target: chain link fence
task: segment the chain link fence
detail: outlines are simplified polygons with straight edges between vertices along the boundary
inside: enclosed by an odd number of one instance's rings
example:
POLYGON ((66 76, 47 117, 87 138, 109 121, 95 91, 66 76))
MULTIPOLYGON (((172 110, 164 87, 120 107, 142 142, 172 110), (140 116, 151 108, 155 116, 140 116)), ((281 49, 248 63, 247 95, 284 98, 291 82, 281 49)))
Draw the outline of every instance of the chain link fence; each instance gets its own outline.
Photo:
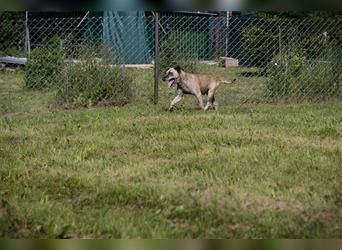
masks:
MULTIPOLYGON (((155 25, 158 25, 159 72, 160 77, 169 67, 180 65, 186 72, 210 74, 229 80, 236 78, 236 82, 231 85, 221 85, 217 93, 217 97, 221 105, 251 103, 321 101, 342 99, 342 18, 324 18, 316 17, 294 18, 261 18, 242 16, 195 15, 176 13, 160 13, 158 22, 155 22, 155 13, 134 15, 105 14, 98 16, 93 16, 88 13, 82 17, 54 18, 40 18, 13 13, 1 13, 0 62, 3 66, 22 65, 24 90, 52 91, 61 105, 82 106, 103 105, 148 104, 152 102, 153 92, 155 57, 155 25)), ((159 99, 162 106, 172 100, 175 90, 170 90, 159 80, 159 99)))

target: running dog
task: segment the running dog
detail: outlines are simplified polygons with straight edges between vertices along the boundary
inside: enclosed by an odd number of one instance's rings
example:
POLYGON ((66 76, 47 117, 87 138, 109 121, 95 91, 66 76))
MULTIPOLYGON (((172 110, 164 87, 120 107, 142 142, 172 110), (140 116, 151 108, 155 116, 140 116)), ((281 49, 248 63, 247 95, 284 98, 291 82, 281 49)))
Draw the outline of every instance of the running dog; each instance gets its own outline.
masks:
POLYGON ((193 74, 184 72, 179 66, 167 69, 165 76, 161 79, 166 82, 167 86, 170 88, 175 84, 177 84, 177 95, 170 104, 168 111, 172 111, 175 105, 183 99, 185 94, 193 95, 197 98, 199 105, 205 112, 209 107, 214 107, 216 111, 219 107, 214 95, 220 83, 225 83, 229 84, 234 82, 236 79, 229 81, 224 80, 210 75, 200 74, 193 74), (206 105, 204 108, 203 102, 202 95, 208 95, 208 100, 206 105))

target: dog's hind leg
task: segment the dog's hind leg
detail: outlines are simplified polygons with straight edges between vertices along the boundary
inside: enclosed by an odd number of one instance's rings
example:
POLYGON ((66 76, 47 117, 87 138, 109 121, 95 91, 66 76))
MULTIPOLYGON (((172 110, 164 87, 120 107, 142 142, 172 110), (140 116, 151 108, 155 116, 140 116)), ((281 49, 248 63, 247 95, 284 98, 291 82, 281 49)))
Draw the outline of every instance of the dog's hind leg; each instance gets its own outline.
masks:
POLYGON ((213 105, 215 110, 218 110, 218 103, 215 99, 214 97, 213 105))
POLYGON ((212 90, 209 90, 208 93, 208 99, 206 107, 204 109, 205 111, 209 109, 208 108, 212 107, 214 104, 215 100, 214 93, 216 91, 212 90))
POLYGON ((197 94, 196 97, 201 108, 201 109, 205 110, 205 108, 203 104, 202 94, 197 94))

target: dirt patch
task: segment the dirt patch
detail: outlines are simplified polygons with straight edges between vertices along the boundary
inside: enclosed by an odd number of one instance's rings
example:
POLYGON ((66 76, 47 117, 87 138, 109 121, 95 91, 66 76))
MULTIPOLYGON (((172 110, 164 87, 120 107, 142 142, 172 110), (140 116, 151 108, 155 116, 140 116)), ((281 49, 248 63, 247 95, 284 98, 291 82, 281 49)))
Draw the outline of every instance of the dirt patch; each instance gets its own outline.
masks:
POLYGON ((245 194, 239 194, 232 190, 225 190, 219 191, 217 187, 214 189, 208 189, 203 192, 201 199, 201 203, 206 204, 215 201, 216 204, 223 209, 227 206, 226 202, 232 203, 233 202, 239 204, 243 208, 248 209, 246 210, 252 209, 257 212, 260 212, 264 210, 286 210, 298 214, 304 211, 304 207, 300 204, 295 204, 275 199, 271 197, 265 196, 252 196, 245 194))
POLYGON ((251 198, 246 196, 243 200, 248 204, 248 203, 257 205, 257 207, 261 210, 265 209, 274 210, 286 210, 297 213, 303 211, 304 209, 301 205, 297 204, 293 204, 275 199, 271 197, 256 197, 251 199, 251 198))

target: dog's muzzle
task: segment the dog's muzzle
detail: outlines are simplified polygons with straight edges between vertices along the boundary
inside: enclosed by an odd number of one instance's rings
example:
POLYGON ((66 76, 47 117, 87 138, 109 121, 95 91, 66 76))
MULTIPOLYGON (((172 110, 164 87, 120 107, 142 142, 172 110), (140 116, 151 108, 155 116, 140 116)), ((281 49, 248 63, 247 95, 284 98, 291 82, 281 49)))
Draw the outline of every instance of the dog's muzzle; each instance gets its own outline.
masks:
POLYGON ((170 88, 171 88, 175 81, 175 78, 173 77, 171 77, 167 75, 168 76, 165 76, 161 79, 164 81, 165 81, 169 89, 170 88))

